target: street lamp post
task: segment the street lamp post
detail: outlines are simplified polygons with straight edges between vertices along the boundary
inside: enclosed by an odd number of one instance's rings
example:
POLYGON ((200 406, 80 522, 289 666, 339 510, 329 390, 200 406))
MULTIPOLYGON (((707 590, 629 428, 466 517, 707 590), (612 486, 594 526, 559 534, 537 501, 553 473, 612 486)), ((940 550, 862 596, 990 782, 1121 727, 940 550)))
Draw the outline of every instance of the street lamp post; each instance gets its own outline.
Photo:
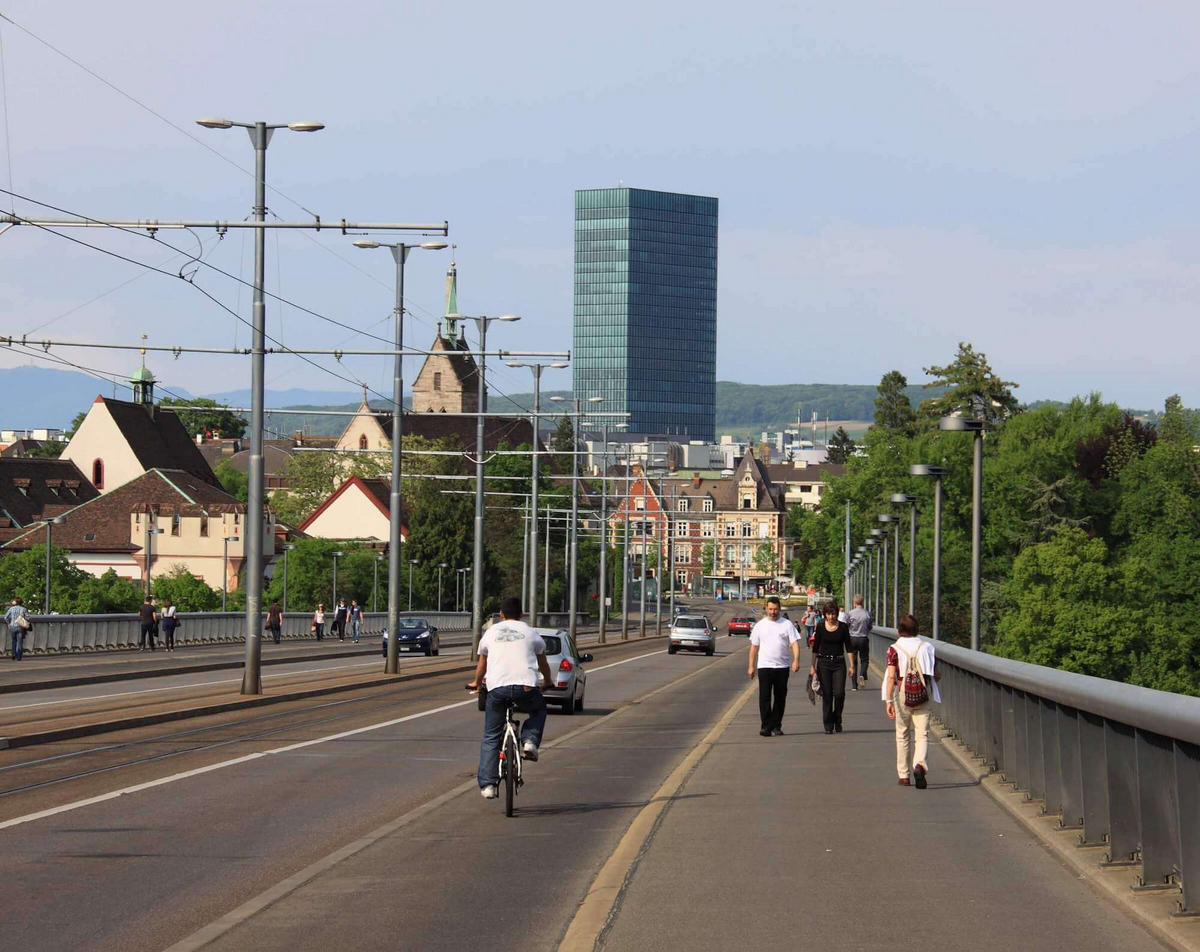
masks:
POLYGON ((630 559, 632 462, 631 454, 626 452, 625 479, 624 520, 623 532, 624 538, 622 569, 622 627, 621 640, 628 640, 630 595, 629 591, 631 570, 630 559))
POLYGON ((867 602, 873 619, 877 614, 878 610, 878 593, 877 589, 878 569, 878 558, 879 538, 871 537, 866 540, 867 551, 867 602))
POLYGON ((533 627, 537 627, 538 573, 538 525, 539 465, 540 401, 540 379, 544 368, 564 369, 569 365, 563 361, 544 364, 530 362, 508 361, 507 366, 515 368, 526 367, 531 370, 534 386, 534 404, 531 419, 532 437, 530 527, 529 560, 529 594, 528 605, 524 607, 532 614, 533 627))
POLYGON ((886 563, 889 541, 885 531, 889 528, 893 529, 892 547, 892 556, 893 562, 891 602, 892 628, 896 628, 898 623, 899 589, 899 554, 898 517, 887 513, 878 515, 878 521, 885 526, 884 549, 884 602, 883 619, 886 626, 888 610, 887 569, 886 563))
POLYGON ((372 613, 377 613, 378 609, 377 600, 378 578, 378 571, 379 563, 385 559, 384 555, 380 554, 375 556, 373 563, 373 580, 372 603, 372 613))
POLYGON ((408 612, 412 613, 413 591, 413 570, 415 565, 420 564, 420 560, 416 559, 409 559, 408 562, 410 567, 409 571, 408 590, 408 612))
MULTIPOLYGON (((265 228, 254 228, 254 274, 253 281, 251 359, 252 365, 251 400, 251 440, 248 473, 245 549, 246 578, 245 639, 245 666, 241 694, 261 694, 262 566, 264 545, 265 492, 264 445, 263 441, 265 398, 265 228)), ((265 122, 243 123, 221 118, 202 118, 197 123, 207 128, 226 129, 237 126, 247 129, 255 151, 255 200, 253 212, 255 222, 264 222, 266 216, 265 155, 274 130, 284 128, 299 132, 315 132, 324 128, 322 123, 311 121, 269 124, 265 122)))
POLYGON ((283 556, 283 598, 282 610, 285 614, 288 610, 288 558, 290 551, 296 548, 295 543, 288 543, 283 546, 284 551, 283 556))
POLYGON ((332 606, 336 616, 338 596, 337 595, 337 559, 345 554, 341 551, 335 551, 332 553, 333 559, 332 579, 333 589, 332 606))
MULTIPOLYGON (((579 480, 579 429, 581 421, 581 400, 576 396, 573 401, 572 431, 572 478, 570 528, 568 542, 570 555, 568 578, 568 610, 569 614, 568 629, 572 642, 576 640, 578 605, 578 512, 579 480)), ((588 398, 588 402, 593 404, 603 402, 603 397, 596 396, 588 398)), ((553 397, 554 402, 561 402, 563 398, 553 397)))
POLYGON ((51 563, 52 529, 53 525, 63 525, 66 521, 65 516, 59 515, 47 520, 46 527, 45 588, 43 614, 50 615, 51 595, 51 563))
POLYGON ((495 317, 481 316, 469 317, 459 314, 446 314, 447 320, 474 320, 479 336, 479 356, 477 378, 478 410, 475 455, 476 475, 473 558, 472 639, 472 660, 478 657, 478 646, 482 633, 484 515, 484 462, 485 414, 487 409, 486 376, 486 342, 488 325, 494 321, 511 322, 520 320, 520 316, 508 314, 495 317))
POLYGON ((438 564, 438 612, 442 612, 442 573, 444 569, 448 567, 448 564, 443 562, 438 564))
POLYGON ((609 530, 607 516, 607 468, 608 446, 608 423, 602 425, 603 450, 601 460, 601 547, 599 573, 599 628, 598 643, 603 644, 607 643, 607 571, 609 530))
POLYGON ((228 546, 231 538, 226 535, 223 539, 223 558, 222 589, 222 605, 221 609, 222 613, 226 612, 227 604, 228 572, 228 546))
POLYGON ((941 466, 925 464, 914 464, 909 467, 910 476, 931 477, 935 479, 934 505, 933 592, 932 599, 932 636, 935 641, 940 639, 941 563, 941 518, 943 487, 943 478, 948 470, 941 466))
POLYGON ((847 500, 845 508, 844 543, 845 579, 845 599, 844 603, 848 612, 852 603, 852 581, 851 562, 852 558, 851 547, 851 502, 847 500))
POLYGON ((895 493, 890 496, 890 502, 894 504, 906 504, 910 505, 909 522, 909 586, 908 609, 909 614, 915 614, 915 604, 916 574, 915 570, 916 556, 917 522, 917 496, 905 493, 895 493))
POLYGON ((971 549, 971 649, 978 651, 981 647, 981 545, 983 442, 985 424, 983 420, 964 417, 944 417, 939 420, 939 429, 946 431, 973 432, 972 524, 971 549))
MULTIPOLYGON (((388 610, 388 631, 397 631, 399 612, 399 557, 401 552, 402 502, 402 429, 403 369, 402 365, 404 298, 404 269, 408 254, 415 248, 426 250, 440 250, 448 247, 446 242, 432 241, 410 244, 401 242, 391 243, 363 239, 352 242, 357 247, 367 249, 387 247, 393 256, 396 268, 394 318, 394 339, 396 351, 393 364, 392 423, 392 457, 389 517, 388 610)), ((384 673, 397 674, 399 666, 399 642, 395 636, 388 639, 388 650, 384 673)))
POLYGON ((144 550, 145 556, 144 573, 144 594, 148 599, 151 595, 151 582, 152 544, 154 535, 163 534, 163 529, 154 527, 152 522, 153 514, 147 510, 146 516, 144 550))

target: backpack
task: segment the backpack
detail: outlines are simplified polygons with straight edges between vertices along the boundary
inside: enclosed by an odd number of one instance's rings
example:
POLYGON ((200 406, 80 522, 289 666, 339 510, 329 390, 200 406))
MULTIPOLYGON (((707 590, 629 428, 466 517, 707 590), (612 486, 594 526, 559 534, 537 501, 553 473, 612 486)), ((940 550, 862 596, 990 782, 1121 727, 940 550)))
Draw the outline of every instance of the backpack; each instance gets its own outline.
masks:
POLYGON ((929 696, 924 676, 920 669, 918 661, 918 652, 910 654, 902 649, 896 644, 897 650, 904 654, 907 660, 905 673, 901 687, 904 705, 909 708, 915 708, 928 703, 929 696))

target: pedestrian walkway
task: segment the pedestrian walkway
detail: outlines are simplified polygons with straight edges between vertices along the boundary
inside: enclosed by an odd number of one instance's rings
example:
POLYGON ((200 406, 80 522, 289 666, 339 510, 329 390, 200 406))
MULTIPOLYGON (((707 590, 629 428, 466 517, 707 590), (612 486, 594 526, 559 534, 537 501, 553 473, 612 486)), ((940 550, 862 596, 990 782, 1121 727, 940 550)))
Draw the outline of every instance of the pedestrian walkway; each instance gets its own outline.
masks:
POLYGON ((940 743, 931 741, 929 790, 897 786, 893 724, 885 716, 877 679, 865 690, 848 693, 843 734, 825 735, 818 706, 812 707, 800 689, 791 691, 783 737, 761 738, 755 703, 745 705, 672 803, 628 882, 600 946, 607 952, 634 952, 645 948, 731 950, 780 948, 858 950, 926 949, 931 950, 1128 950, 1160 948, 1160 943, 1073 875, 967 777, 940 743), (905 923, 919 923, 917 935, 905 923))

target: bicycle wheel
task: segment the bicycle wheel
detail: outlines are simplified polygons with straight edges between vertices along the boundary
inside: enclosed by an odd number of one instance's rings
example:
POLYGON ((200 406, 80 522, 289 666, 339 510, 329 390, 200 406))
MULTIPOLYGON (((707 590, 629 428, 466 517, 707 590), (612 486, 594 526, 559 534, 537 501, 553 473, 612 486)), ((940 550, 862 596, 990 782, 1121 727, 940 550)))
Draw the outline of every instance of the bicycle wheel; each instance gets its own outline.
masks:
POLYGON ((505 740, 505 811, 506 817, 512 817, 514 810, 514 801, 516 782, 518 751, 510 736, 505 740))

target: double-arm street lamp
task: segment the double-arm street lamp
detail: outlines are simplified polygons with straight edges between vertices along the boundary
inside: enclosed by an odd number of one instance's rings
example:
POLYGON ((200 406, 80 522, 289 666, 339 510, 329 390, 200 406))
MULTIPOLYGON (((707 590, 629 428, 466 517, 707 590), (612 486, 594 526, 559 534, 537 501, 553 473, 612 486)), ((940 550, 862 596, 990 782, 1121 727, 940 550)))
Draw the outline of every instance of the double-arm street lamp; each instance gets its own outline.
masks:
POLYGON ((933 592, 932 597, 932 636, 935 641, 940 639, 940 606, 942 586, 941 581, 941 517, 943 490, 943 478, 947 471, 945 467, 927 464, 914 464, 909 467, 910 475, 918 477, 930 477, 935 479, 934 504, 933 592))
POLYGON ((528 367, 533 375, 534 391, 534 404, 531 419, 532 443, 532 459, 530 513, 531 517, 528 566, 529 584, 528 604, 522 607, 531 615, 533 626, 537 627, 538 577, 537 569, 538 549, 538 525, 539 463, 540 381, 543 370, 547 367, 555 369, 564 369, 569 365, 565 362, 539 363, 533 362, 509 361, 506 365, 512 368, 528 367))
POLYGON ((910 508, 909 519, 909 585, 908 608, 909 614, 915 614, 915 600, 916 578, 915 566, 916 561, 917 517, 916 503, 918 498, 914 495, 905 493, 895 493, 890 496, 890 502, 895 505, 909 504, 910 508))
MULTIPOLYGON (((260 664, 261 656, 263 553, 265 502, 264 458, 263 454, 265 371, 265 314, 264 291, 265 267, 265 228, 254 228, 254 257, 251 358, 252 366, 251 402, 251 442, 248 466, 246 548, 246 632, 245 666, 241 694, 261 694, 260 664)), ((321 122, 307 121, 286 123, 238 122, 223 118, 208 117, 197 120, 199 125, 212 129, 228 129, 235 126, 247 129, 255 151, 255 199, 253 213, 255 222, 264 222, 266 214, 265 158, 267 148, 275 130, 285 128, 295 132, 314 132, 325 128, 321 122)))
POLYGON ((472 614, 472 659, 476 658, 478 646, 482 633, 483 572, 484 518, 484 466, 485 416, 487 408, 486 377, 486 350, 487 332, 489 324, 496 321, 513 322, 520 320, 520 316, 511 314, 494 317, 484 316, 468 316, 455 313, 445 315, 446 319, 456 321, 472 320, 476 325, 479 337, 479 358, 477 366, 477 389, 478 399, 475 458, 476 473, 473 559, 472 614))
POLYGON ((981 620, 981 540, 983 439, 985 425, 984 420, 960 416, 950 416, 939 419, 939 429, 944 431, 973 432, 972 529, 971 546, 971 648, 978 651, 981 646, 980 628, 981 620))
MULTIPOLYGON (((447 243, 443 241, 427 241, 413 244, 362 239, 353 242, 355 247, 366 249, 388 248, 394 259, 396 268, 394 318, 394 341, 396 350, 393 365, 392 424, 392 461, 389 518, 388 609, 388 630, 393 633, 398 629, 399 603, 402 508, 401 504, 403 371, 402 366, 404 299, 404 268, 409 253, 414 249, 431 250, 446 249, 447 243)), ((398 674, 399 645, 398 638, 389 638, 385 673, 398 674)))

